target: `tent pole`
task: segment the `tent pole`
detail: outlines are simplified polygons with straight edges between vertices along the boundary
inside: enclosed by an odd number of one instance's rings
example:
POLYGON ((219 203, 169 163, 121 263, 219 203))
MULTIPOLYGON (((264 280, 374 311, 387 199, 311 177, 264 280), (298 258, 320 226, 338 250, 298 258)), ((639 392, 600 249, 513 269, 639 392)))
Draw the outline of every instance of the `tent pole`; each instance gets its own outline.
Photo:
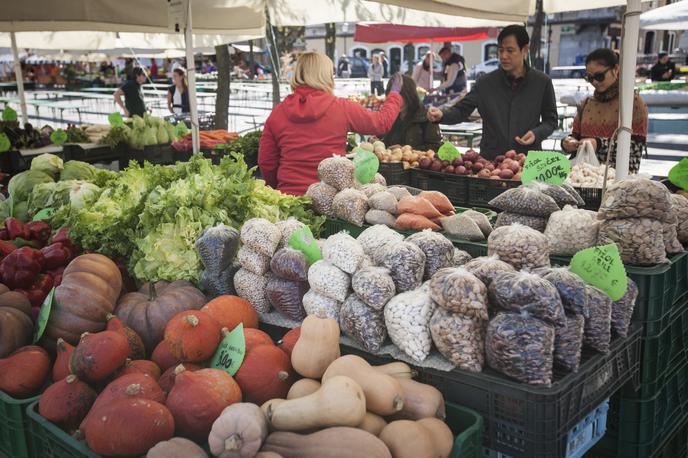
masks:
POLYGON ((641 11, 641 0, 628 0, 622 30, 621 66, 620 81, 620 112, 617 142, 616 167, 616 180, 628 177, 630 158, 630 151, 632 131, 633 109, 635 78, 637 53, 639 29, 639 18, 641 11))
POLYGON ((23 78, 16 41, 15 31, 10 32, 11 40, 11 44, 14 62, 14 67, 16 80, 20 102, 20 106, 23 124, 28 123, 28 114, 25 95, 24 89, 23 78))
POLYGON ((195 68, 193 49, 192 11, 191 4, 192 0, 188 0, 187 18, 185 30, 185 42, 187 66, 187 71, 190 113, 192 126, 192 136, 193 154, 198 153, 200 149, 199 138, 199 126, 196 93, 195 68))

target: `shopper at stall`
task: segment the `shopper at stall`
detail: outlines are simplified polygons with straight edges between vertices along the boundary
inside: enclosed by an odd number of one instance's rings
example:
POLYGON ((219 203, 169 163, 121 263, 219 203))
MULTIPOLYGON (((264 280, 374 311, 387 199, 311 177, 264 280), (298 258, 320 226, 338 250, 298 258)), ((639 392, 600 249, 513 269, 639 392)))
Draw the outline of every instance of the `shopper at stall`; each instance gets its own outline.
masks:
POLYGON ((317 167, 322 160, 335 154, 345 155, 348 132, 379 136, 389 131, 398 115, 401 102, 400 92, 403 86, 401 75, 395 75, 389 95, 379 112, 366 109, 356 102, 334 96, 333 63, 326 55, 314 52, 306 52, 299 57, 291 83, 293 92, 272 111, 265 124, 260 142, 258 160, 261 173, 267 184, 288 194, 303 195, 310 184, 318 181, 317 167))
POLYGON ((188 88, 186 80, 186 73, 184 69, 179 67, 174 70, 172 75, 173 83, 168 89, 167 98, 167 104, 170 112, 177 114, 190 112, 188 93, 188 88))
POLYGON ((154 79, 158 78, 159 68, 158 66, 155 58, 153 58, 151 63, 150 72, 150 76, 153 80, 154 79))
POLYGON ((651 68, 651 77, 652 81, 671 81, 676 75, 676 70, 675 63, 671 61, 669 56, 666 51, 660 51, 658 55, 658 60, 656 64, 651 68))
POLYGON ((384 92, 384 88, 382 80, 384 73, 384 69, 382 64, 380 55, 373 55, 372 61, 368 68, 368 75, 370 82, 371 87, 370 91, 372 95, 380 95, 384 92))
MULTIPOLYGON (((418 95, 416 84, 410 76, 403 75, 403 86, 400 94, 402 98, 400 113, 390 131, 380 139, 387 145, 410 145, 415 150, 425 151, 430 149, 437 151, 442 142, 442 138, 438 123, 430 123, 427 118, 427 110, 423 105, 418 95)), ((388 96, 393 84, 393 80, 389 80, 386 93, 388 96)))
POLYGON ((417 86, 424 89, 429 92, 433 87, 433 53, 429 50, 425 55, 424 59, 415 65, 412 76, 413 80, 417 86))
MULTIPOLYGON (((562 140, 562 146, 565 152, 575 153, 582 142, 590 142, 599 161, 606 163, 607 155, 611 152, 610 165, 615 168, 616 154, 616 141, 613 137, 618 125, 619 113, 619 67, 617 54, 609 49, 597 49, 589 54, 586 58, 586 80, 594 86, 595 90, 594 95, 583 101, 574 119, 571 135, 562 140)), ((635 92, 633 105, 632 134, 629 173, 638 173, 642 152, 645 148, 648 125, 648 112, 647 107, 640 95, 635 92)))
POLYGON ((132 70, 132 75, 134 79, 126 81, 124 85, 119 88, 114 94, 115 103, 122 108, 123 112, 128 117, 136 115, 141 116, 146 112, 146 107, 141 87, 145 82, 147 78, 146 71, 141 67, 137 67, 132 70), (124 102, 121 100, 124 95, 124 102))
POLYGON ((344 78, 349 78, 350 74, 350 65, 348 57, 346 55, 342 55, 339 60, 338 62, 337 71, 338 76, 344 78))
POLYGON ((466 89, 467 81, 465 69, 465 59, 457 53, 452 52, 451 48, 445 46, 438 53, 443 62, 443 82, 437 87, 430 92, 442 92, 449 96, 460 94, 466 89))
POLYGON ((465 97, 454 105, 440 109, 435 107, 428 108, 428 117, 429 121, 447 124, 455 124, 466 121, 476 108, 482 117, 483 129, 480 147, 482 156, 491 159, 512 149, 526 154, 529 150, 541 150, 541 144, 556 128, 558 121, 555 93, 551 79, 543 73, 528 67, 525 62, 529 47, 529 37, 525 27, 518 25, 511 25, 504 28, 498 36, 498 48, 500 68, 482 77, 465 97))

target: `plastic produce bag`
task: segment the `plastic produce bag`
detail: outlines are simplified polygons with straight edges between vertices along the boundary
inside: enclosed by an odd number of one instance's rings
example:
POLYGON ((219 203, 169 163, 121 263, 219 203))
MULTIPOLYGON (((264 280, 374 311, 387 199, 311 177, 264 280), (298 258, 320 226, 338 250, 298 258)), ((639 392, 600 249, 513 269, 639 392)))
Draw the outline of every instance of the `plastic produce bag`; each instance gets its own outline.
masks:
POLYGON ((267 298, 266 289, 268 281, 268 277, 263 275, 257 275, 243 268, 238 270, 234 277, 234 286, 238 295, 251 303, 251 304, 258 313, 267 313, 270 309, 270 303, 267 298))
POLYGON ((624 263, 640 265, 653 265, 667 262, 663 233, 663 222, 654 219, 644 218, 630 218, 603 221, 600 225, 597 245, 603 245, 615 242, 619 248, 621 258, 624 263))
POLYGON ((669 191, 662 183, 638 176, 614 182, 608 186, 598 213, 598 218, 604 220, 628 218, 649 218, 669 222, 671 203, 669 191))
POLYGON ((522 185, 518 187, 510 189, 492 199, 489 203, 490 206, 495 207, 503 211, 507 211, 524 215, 547 217, 553 212, 559 210, 559 207, 552 198, 533 186, 528 186, 522 185))
POLYGON ((241 241, 246 245, 256 252, 268 257, 272 256, 276 250, 282 238, 282 234, 280 230, 276 225, 265 219, 261 218, 252 218, 245 222, 241 229, 241 241))
POLYGON ((234 287, 234 277, 236 273, 241 267, 240 263, 236 262, 224 270, 216 273, 205 270, 200 275, 199 286, 209 300, 222 295, 236 295, 237 293, 234 287))
POLYGON ((462 266, 471 260, 472 256, 464 250, 459 250, 458 248, 454 248, 453 261, 453 266, 458 267, 462 266))
POLYGON ((628 284, 625 294, 619 300, 612 302, 612 313, 611 324, 616 334, 622 337, 627 337, 629 328, 631 323, 631 319, 639 292, 637 285, 631 278, 628 278, 628 284))
POLYGON ((586 318, 590 316, 588 304, 588 297, 586 287, 586 283, 579 276, 565 268, 546 268, 536 270, 535 272, 549 282, 556 288, 558 292, 565 310, 572 313, 579 314, 586 318))
POLYGON ((556 365, 561 367, 570 372, 577 372, 580 366, 585 320, 583 316, 576 314, 566 314, 566 326, 558 327, 555 330, 554 361, 556 365))
POLYGON ((407 237, 406 241, 419 247, 424 253, 426 258, 423 279, 428 280, 439 270, 446 267, 452 267, 453 263, 454 247, 452 243, 447 238, 440 234, 432 232, 431 230, 425 230, 407 237))
POLYGON ((243 245, 239 250, 237 257, 238 262, 242 265, 243 268, 258 275, 264 275, 269 270, 270 264, 270 257, 261 254, 245 245, 243 245))
POLYGON ((597 157, 594 149, 591 142, 587 141, 579 142, 579 146, 575 157, 571 161, 571 166, 578 164, 589 164, 595 167, 599 167, 600 163, 597 157))
POLYGON ((447 217, 440 218, 440 222, 445 232, 448 234, 463 240, 474 241, 480 241, 485 240, 485 235, 478 225, 475 220, 470 217, 463 214, 458 214, 447 217))
POLYGON ((334 199, 338 192, 337 189, 323 182, 317 182, 310 185, 305 195, 311 199, 313 208, 316 213, 332 218, 336 217, 332 208, 334 199))
POLYGON ((671 194, 672 207, 677 216, 677 233, 679 241, 682 243, 688 242, 688 198, 678 194, 671 194))
POLYGON ((385 326, 392 342, 414 360, 420 362, 426 359, 432 349, 432 339, 429 327, 429 323, 435 308, 435 304, 428 294, 419 289, 402 293, 392 298, 384 308, 385 326))
MULTIPOLYGON (((386 191, 386 187, 378 183, 371 183, 362 186, 362 190, 366 195, 369 198, 378 193, 386 191)), ((395 200, 395 208, 396 206, 396 198, 395 200)))
POLYGON ((281 240, 278 246, 278 249, 283 248, 288 246, 289 239, 294 232, 301 229, 305 227, 305 224, 292 217, 291 217, 286 220, 277 222, 276 225, 280 230, 281 234, 281 240))
POLYGON ((338 193, 335 197, 332 204, 332 209, 335 217, 351 223, 358 226, 363 226, 366 214, 369 209, 367 198, 363 192, 352 188, 348 188, 338 193))
POLYGON ((559 208, 564 208, 564 206, 569 205, 576 206, 577 202, 576 198, 566 191, 563 187, 545 183, 533 182, 527 186, 532 186, 549 196, 555 201, 559 208))
POLYGON ((346 335, 350 337, 363 346, 366 351, 373 353, 378 353, 387 336, 387 333, 383 311, 374 309, 365 304, 356 294, 352 294, 343 303, 339 312, 339 321, 341 329, 346 335))
POLYGON ((424 216, 410 213, 403 213, 397 217, 395 225, 396 228, 402 230, 413 230, 418 231, 428 229, 439 231, 441 227, 433 221, 424 216))
POLYGON ((461 369, 473 372, 481 372, 485 361, 484 349, 486 322, 447 311, 437 306, 430 321, 430 330, 434 344, 442 355, 461 369))
POLYGON ((565 326, 565 313, 561 299, 555 286, 540 276, 525 272, 505 272, 499 274, 491 283, 488 291, 490 303, 495 306, 507 311, 520 312, 525 311, 531 316, 542 320, 557 326, 565 326))
POLYGON ((568 192, 571 196, 575 198, 576 202, 576 205, 580 207, 585 206, 586 204, 584 200, 580 195, 576 189, 575 189, 569 184, 565 182, 560 185, 560 186, 568 192))
POLYGON ((438 218, 443 216, 432 204, 430 201, 419 196, 407 196, 398 201, 398 206, 397 208, 399 213, 408 213, 423 216, 429 219, 438 218))
POLYGON ((611 338, 612 300, 605 292, 593 286, 587 285, 588 300, 590 313, 590 317, 585 321, 584 341, 585 345, 601 353, 608 354, 611 338))
POLYGON ((281 314, 292 320, 301 321, 307 316, 302 302, 304 295, 308 290, 309 286, 307 282, 298 282, 282 279, 272 274, 269 279, 266 286, 266 294, 270 304, 276 308, 281 314))
POLYGON ((484 256, 473 259, 464 265, 464 268, 469 272, 476 276, 480 281, 484 283, 486 287, 489 287, 491 283, 500 273, 507 272, 514 272, 515 270, 511 265, 502 261, 496 256, 484 256))
POLYGON ((318 175, 319 179, 340 191, 346 188, 350 188, 354 186, 354 179, 355 167, 352 161, 340 156, 334 156, 329 158, 322 160, 318 166, 318 175))
POLYGON ((376 183, 386 187, 387 186, 387 182, 385 177, 381 174, 380 173, 376 173, 373 179, 373 183, 376 183))
POLYGON ((304 296, 302 301, 304 309, 308 315, 315 315, 321 317, 329 317, 339 321, 339 313, 342 303, 326 296, 320 294, 311 288, 304 296))
POLYGON ((382 224, 393 228, 396 224, 397 217, 383 210, 369 209, 365 216, 365 223, 373 225, 382 224))
POLYGON ((548 218, 546 217, 523 215, 506 211, 505 211, 498 214, 495 224, 495 229, 500 227, 507 226, 514 224, 520 224, 531 228, 539 232, 544 232, 547 226, 548 218))
POLYGON ((420 286, 422 282, 425 268, 426 257, 422 250, 416 245, 406 241, 398 243, 384 245, 374 259, 380 265, 387 268, 394 282, 398 293, 409 291, 414 289, 420 286))
POLYGON ((527 315, 529 314, 500 313, 488 324, 486 336, 486 357, 488 365, 493 369, 526 384, 550 387, 552 382, 553 356, 555 336, 555 328, 540 320, 527 315))
POLYGON ((397 200, 395 196, 389 192, 385 191, 381 191, 369 197, 368 201, 370 208, 377 210, 385 211, 396 216, 397 212, 397 200))
POLYGON ((395 295, 396 291, 395 284, 387 268, 370 266, 359 270, 353 275, 351 284, 354 291, 363 302, 375 310, 382 310, 387 302, 395 295))
POLYGON ((419 197, 423 198, 429 201, 440 213, 445 214, 452 214, 456 211, 453 205, 446 195, 438 191, 430 191, 427 190, 420 192, 419 197))
POLYGON ((364 251, 360 243, 354 238, 346 232, 339 232, 328 237, 325 242, 322 252, 323 258, 342 270, 349 274, 353 274, 358 268, 365 255, 364 251))
POLYGON ((663 238, 665 246, 665 250, 667 253, 674 254, 680 253, 684 251, 684 249, 678 238, 677 231, 677 218, 675 212, 672 210, 670 213, 670 220, 663 223, 663 238))
POLYGON ((308 281, 311 288, 320 294, 335 300, 342 302, 346 299, 350 284, 350 278, 351 277, 328 261, 320 260, 311 265, 308 272, 308 281))
POLYGON ((446 268, 438 271, 431 279, 429 285, 430 297, 441 307, 449 311, 461 314, 465 316, 484 320, 488 320, 487 299, 487 287, 475 276, 463 268, 446 268))
POLYGON ((308 280, 308 262, 305 255, 300 251, 289 247, 285 247, 278 250, 270 261, 270 269, 277 277, 288 280, 303 282, 308 280))
POLYGON ((462 215, 471 218, 477 224, 484 236, 484 238, 487 238, 493 229, 492 225, 489 220, 487 216, 483 213, 470 209, 462 213, 462 215))
POLYGON ((540 267, 550 266, 548 241, 546 237, 541 233, 531 228, 518 224, 511 224, 513 225, 496 228, 490 235, 487 243, 489 256, 497 255, 499 259, 512 265, 516 270, 520 270, 524 268, 534 269, 540 267))
POLYGON ((370 257, 375 258, 375 253, 388 243, 397 243, 403 241, 404 236, 384 225, 375 225, 364 230, 357 238, 365 253, 370 257))
POLYGON ((391 193, 396 197, 397 201, 398 201, 405 197, 410 197, 412 196, 408 189, 404 187, 400 186, 392 186, 387 188, 387 191, 391 193))
POLYGON ((551 254, 558 255, 572 256, 578 251, 595 246, 597 239, 599 224, 596 218, 596 213, 586 210, 580 209, 576 209, 571 206, 565 206, 562 210, 552 213, 549 219, 544 233, 548 240, 551 254))
POLYGON ((202 263, 207 271, 217 273, 223 271, 230 266, 238 250, 240 238, 239 232, 235 229, 224 224, 220 224, 204 231, 200 237, 196 240, 195 245, 202 263))

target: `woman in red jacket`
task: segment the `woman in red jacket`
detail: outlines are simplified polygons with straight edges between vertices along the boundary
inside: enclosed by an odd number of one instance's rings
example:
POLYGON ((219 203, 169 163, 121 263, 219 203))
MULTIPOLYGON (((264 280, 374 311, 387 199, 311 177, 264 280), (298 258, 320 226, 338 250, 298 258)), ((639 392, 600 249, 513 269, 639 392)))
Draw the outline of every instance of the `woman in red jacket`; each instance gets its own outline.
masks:
POLYGON ((265 124, 259 147, 258 162, 261 173, 267 184, 287 194, 304 195, 310 184, 318 181, 317 168, 322 160, 333 155, 345 155, 348 131, 371 135, 380 135, 388 132, 399 114, 401 99, 399 95, 402 83, 401 75, 395 75, 391 91, 380 112, 371 111, 352 101, 334 96, 333 63, 326 55, 308 51, 299 58, 291 81, 292 93, 272 111, 265 124))

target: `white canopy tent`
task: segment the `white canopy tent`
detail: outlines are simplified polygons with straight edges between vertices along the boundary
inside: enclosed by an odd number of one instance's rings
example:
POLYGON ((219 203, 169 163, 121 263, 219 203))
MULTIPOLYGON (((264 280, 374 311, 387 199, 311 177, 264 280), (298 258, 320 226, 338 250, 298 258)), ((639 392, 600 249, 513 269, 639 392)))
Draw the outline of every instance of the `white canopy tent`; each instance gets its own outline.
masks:
POLYGON ((688 30, 688 0, 684 0, 678 2, 669 4, 643 13, 640 17, 640 27, 644 29, 669 30, 688 30))

